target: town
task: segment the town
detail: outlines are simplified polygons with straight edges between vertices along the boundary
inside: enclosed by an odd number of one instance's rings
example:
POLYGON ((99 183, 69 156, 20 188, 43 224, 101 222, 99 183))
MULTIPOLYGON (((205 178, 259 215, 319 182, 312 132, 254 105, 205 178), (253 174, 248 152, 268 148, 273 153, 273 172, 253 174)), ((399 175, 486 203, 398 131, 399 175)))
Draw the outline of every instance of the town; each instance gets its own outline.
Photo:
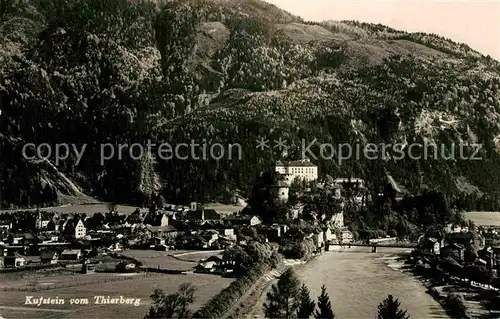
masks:
MULTIPOLYGON (((251 211, 246 207, 231 214, 222 215, 213 209, 206 209, 202 203, 191 202, 189 206, 172 205, 156 203, 146 209, 138 208, 129 215, 116 212, 116 205, 109 204, 107 212, 95 213, 90 216, 84 213, 61 213, 41 210, 8 212, 0 214, 1 247, 0 268, 17 268, 64 264, 84 263, 88 270, 93 270, 99 263, 98 255, 121 252, 128 249, 177 250, 222 250, 235 245, 246 245, 248 241, 246 234, 254 232, 264 236, 266 242, 277 242, 288 230, 290 225, 286 223, 264 223, 260 216, 246 213, 251 211)), ((279 161, 273 165, 278 181, 268 187, 273 197, 286 204, 289 199, 289 190, 293 180, 312 184, 318 180, 318 167, 307 159, 283 163, 279 161)), ((306 237, 315 239, 315 252, 322 250, 330 243, 339 243, 348 244, 354 241, 353 235, 344 224, 343 212, 340 208, 318 232, 312 231, 306 237)), ((342 187, 355 187, 364 191, 363 181, 359 179, 346 179, 338 178, 333 185, 334 197, 340 201, 342 187)), ((303 202, 292 206, 295 220, 302 214, 303 202)), ((360 204, 367 199, 360 194, 356 199, 360 204)), ((204 269, 211 272, 215 269, 204 269)))
MULTIPOLYGON (((306 158, 298 160, 280 160, 270 165, 269 171, 262 174, 245 206, 233 206, 233 210, 220 212, 206 204, 193 202, 187 206, 168 204, 159 195, 149 208, 138 208, 128 213, 118 213, 118 205, 107 203, 107 211, 88 214, 82 212, 64 213, 47 210, 7 211, 0 214, 0 266, 3 272, 34 272, 46 269, 71 269, 73 273, 160 273, 188 275, 192 273, 210 274, 230 278, 241 278, 257 266, 250 267, 251 259, 260 266, 255 282, 267 271, 278 269, 273 275, 279 277, 284 271, 283 260, 302 260, 306 262, 329 250, 347 250, 366 246, 374 252, 383 247, 406 248, 414 250, 406 264, 412 264, 416 274, 429 277, 428 287, 439 301, 445 300, 449 294, 435 289, 450 283, 469 286, 473 282, 477 283, 474 289, 497 291, 499 287, 498 270, 500 266, 500 227, 484 225, 479 227, 455 214, 452 222, 444 224, 441 228, 434 222, 414 233, 404 231, 393 225, 389 231, 362 231, 353 220, 353 211, 364 212, 382 199, 384 208, 391 202, 395 208, 414 198, 389 175, 385 189, 374 195, 366 186, 366 182, 359 178, 319 178, 318 166, 306 158), (171 257, 181 259, 181 255, 201 253, 203 257, 190 269, 173 269, 166 265, 155 264, 144 257, 144 251, 171 253, 182 252, 171 257), (258 257, 250 257, 259 249, 258 257)), ((235 294, 232 304, 244 302, 235 294)), ((198 311, 206 315, 210 304, 198 311)))

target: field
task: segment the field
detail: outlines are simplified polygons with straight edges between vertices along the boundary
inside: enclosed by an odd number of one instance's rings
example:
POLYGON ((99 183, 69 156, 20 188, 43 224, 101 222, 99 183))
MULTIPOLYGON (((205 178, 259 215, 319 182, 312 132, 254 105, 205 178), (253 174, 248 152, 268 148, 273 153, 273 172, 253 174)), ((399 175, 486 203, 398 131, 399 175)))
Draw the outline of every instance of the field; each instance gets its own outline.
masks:
MULTIPOLYGON (((40 208, 41 211, 47 211, 63 213, 85 213, 88 215, 92 215, 99 212, 101 213, 105 213, 109 211, 106 203, 97 203, 93 204, 88 204, 66 205, 54 207, 40 208)), ((137 207, 133 206, 121 205, 117 205, 116 209, 119 213, 130 214, 135 211, 137 207)), ((15 210, 0 210, 0 212, 7 212, 24 211, 37 210, 35 209, 17 209, 15 210)))
MULTIPOLYGON (((142 274, 95 274, 86 274, 44 276, 38 279, 38 285, 61 283, 65 284, 72 283, 73 287, 51 289, 35 292, 13 291, 0 291, 0 317, 11 318, 125 318, 143 318, 150 306, 150 296, 156 288, 162 289, 167 293, 175 292, 182 283, 192 283, 197 289, 195 295, 195 301, 192 305, 192 311, 196 310, 230 284, 233 279, 212 275, 197 274, 181 275, 151 274, 146 277, 142 274), (104 296, 140 299, 139 305, 102 305, 94 304, 94 296, 104 296), (26 296, 66 299, 64 305, 44 305, 38 306, 25 304, 26 296), (88 299, 88 304, 70 304, 71 298, 80 299, 88 299), (121 276, 135 276, 129 280, 111 281, 121 276), (97 279, 101 282, 96 284, 77 285, 81 283, 97 279)), ((34 279, 22 278, 8 278, 5 284, 14 287, 28 286, 34 279)), ((2 278, 2 284, 6 278, 2 278)))
POLYGON ((127 250, 122 253, 122 255, 134 258, 143 263, 143 266, 150 267, 164 268, 171 270, 192 270, 198 263, 202 259, 208 258, 213 255, 220 255, 222 251, 165 251, 143 250, 127 250))
POLYGON ((238 205, 235 205, 215 204, 209 204, 205 205, 206 210, 207 209, 212 209, 216 210, 219 214, 224 215, 230 215, 234 213, 236 213, 242 210, 247 205, 243 202, 238 205))
POLYGON ((168 251, 141 250, 140 250, 127 250, 122 253, 122 255, 134 258, 141 262, 145 267, 155 267, 173 270, 192 270, 197 264, 197 262, 192 262, 180 260, 172 257, 172 252, 168 251))
POLYGON ((205 259, 211 256, 215 255, 221 257, 223 253, 223 250, 219 250, 215 251, 187 251, 181 252, 183 251, 177 251, 175 255, 172 255, 179 259, 186 261, 194 262, 198 263, 201 259, 205 259))
POLYGON ((92 281, 102 281, 124 275, 121 274, 99 273, 91 273, 87 275, 80 274, 76 271, 68 270, 64 268, 60 268, 56 269, 46 269, 35 271, 25 271, 6 273, 0 274, 0 289, 7 288, 22 288, 38 286, 41 287, 48 285, 52 286, 65 285, 69 284, 69 283, 77 285, 92 281))
MULTIPOLYGON (((104 213, 109 211, 108 204, 104 203, 94 203, 88 204, 67 205, 55 207, 40 208, 41 211, 47 211, 65 213, 85 213, 90 216, 94 214, 99 212, 104 213)), ((215 204, 208 204, 204 207, 207 209, 214 209, 222 215, 229 215, 235 212, 241 211, 245 206, 240 206, 219 204, 213 203, 215 204)), ((134 206, 122 205, 117 205, 116 209, 118 213, 130 214, 138 208, 134 206)), ((0 210, 0 213, 5 212, 14 212, 17 210, 0 210)), ((20 210, 37 210, 35 209, 17 209, 20 210)), ((149 209, 141 208, 141 211, 146 211, 149 209)))
POLYGON ((466 212, 465 215, 466 219, 470 219, 471 220, 478 226, 482 225, 485 226, 493 225, 496 226, 500 226, 500 212, 466 212))

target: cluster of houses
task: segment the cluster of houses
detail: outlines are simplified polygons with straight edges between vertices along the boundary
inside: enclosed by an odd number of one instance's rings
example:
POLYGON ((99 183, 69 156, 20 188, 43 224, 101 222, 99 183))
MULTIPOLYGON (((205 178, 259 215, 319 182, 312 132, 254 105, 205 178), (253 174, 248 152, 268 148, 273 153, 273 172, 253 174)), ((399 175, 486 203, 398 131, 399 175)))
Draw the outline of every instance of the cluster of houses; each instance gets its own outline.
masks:
POLYGON ((262 223, 257 216, 244 216, 232 215, 225 218, 212 209, 205 209, 193 202, 190 208, 170 205, 155 211, 136 211, 129 215, 112 212, 103 214, 97 213, 91 216, 40 211, 32 212, 24 212, 20 215, 8 213, 0 214, 1 225, 0 240, 0 268, 11 267, 22 267, 34 260, 43 264, 52 264, 67 260, 80 260, 93 250, 104 248, 106 251, 117 252, 127 247, 148 248, 160 250, 167 250, 173 248, 198 249, 223 249, 236 243, 235 228, 256 226, 262 223))
MULTIPOLYGON (((268 241, 276 241, 288 231, 287 225, 263 225, 259 216, 246 215, 246 210, 223 216, 213 209, 207 209, 197 203, 191 203, 190 207, 171 205, 145 210, 138 209, 130 214, 120 214, 111 209, 106 213, 96 213, 89 216, 85 214, 71 214, 43 211, 32 211, 0 214, 0 268, 15 267, 22 267, 29 264, 56 264, 64 262, 84 262, 95 256, 96 251, 117 252, 130 248, 163 250, 176 249, 224 249, 236 244, 245 245, 248 238, 240 235, 243 229, 253 227, 268 241)), ((293 179, 300 178, 306 181, 315 181, 318 176, 318 167, 307 159, 297 161, 277 162, 274 168, 276 173, 283 174, 282 183, 273 188, 284 202, 288 199, 288 189, 293 179)), ((319 250, 330 242, 351 243, 354 235, 344 226, 343 212, 334 217, 334 229, 325 226, 319 233, 310 233, 308 237, 315 237, 319 250)), ((336 197, 341 197, 340 189, 355 187, 359 190, 365 190, 364 181, 359 179, 339 179, 332 182, 336 197)), ((208 265, 217 264, 219 261, 206 261, 208 265)), ((361 196, 358 201, 363 202, 365 198, 361 196)))
MULTIPOLYGON (((259 217, 235 214, 223 216, 212 209, 205 209, 193 202, 190 208, 170 206, 153 212, 142 212, 138 210, 128 215, 111 212, 103 214, 97 213, 91 216, 73 215, 39 211, 23 213, 21 217, 6 213, 0 215, 4 225, 10 217, 9 227, 4 227, 0 240, 0 268, 21 267, 31 264, 57 264, 69 262, 82 262, 95 255, 95 251, 119 252, 126 248, 136 248, 160 250, 179 249, 224 249, 236 244, 246 245, 247 237, 236 235, 243 229, 253 227, 269 241, 276 241, 288 231, 288 225, 263 225, 259 217), (34 230, 20 228, 20 224, 13 219, 33 219, 34 230)), ((308 237, 317 236, 318 247, 324 247, 325 243, 339 240, 335 230, 325 227, 320 233, 310 233, 308 237)), ((344 228, 341 232, 341 241, 352 242, 352 233, 344 228)))
POLYGON ((451 257, 458 262, 463 264, 467 262, 476 265, 483 266, 495 272, 500 268, 500 245, 496 242, 491 241, 491 231, 483 229, 469 229, 469 227, 463 227, 448 225, 444 233, 439 238, 422 236, 419 242, 419 250, 426 254, 435 255, 441 258, 451 257))

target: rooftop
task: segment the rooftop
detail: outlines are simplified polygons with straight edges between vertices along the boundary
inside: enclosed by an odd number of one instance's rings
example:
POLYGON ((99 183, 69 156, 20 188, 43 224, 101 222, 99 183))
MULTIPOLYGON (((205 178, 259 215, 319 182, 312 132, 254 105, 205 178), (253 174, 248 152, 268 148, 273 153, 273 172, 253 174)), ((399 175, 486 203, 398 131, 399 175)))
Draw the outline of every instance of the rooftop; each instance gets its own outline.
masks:
POLYGON ((271 188, 275 188, 279 187, 280 188, 289 188, 289 185, 283 181, 280 180, 278 181, 273 185, 270 185, 271 188))
POLYGON ((176 232, 177 230, 176 228, 170 225, 164 226, 155 226, 147 225, 147 227, 146 228, 151 231, 154 232, 160 231, 161 232, 176 232))
POLYGON ((316 165, 309 160, 308 158, 306 158, 302 159, 289 161, 279 161, 279 160, 275 162, 275 166, 280 167, 317 167, 317 165, 316 165))
POLYGON ((193 220, 203 220, 201 219, 210 220, 217 220, 221 219, 221 215, 217 213, 214 209, 205 209, 203 210, 189 211, 187 214, 187 218, 193 220))
POLYGON ((58 253, 54 251, 49 251, 47 252, 43 252, 40 254, 40 258, 45 259, 50 259, 54 258, 54 256, 58 253))
POLYGON ((464 249, 464 246, 456 243, 453 243, 448 245, 442 248, 447 249, 451 249, 449 248, 458 249, 464 249))
POLYGON ((80 250, 74 250, 66 249, 68 250, 64 250, 62 253, 62 255, 70 255, 82 253, 81 252, 80 250))
POLYGON ((364 184, 365 182, 363 179, 359 178, 354 178, 349 177, 345 178, 337 178, 333 181, 338 184, 351 183, 355 183, 364 184))

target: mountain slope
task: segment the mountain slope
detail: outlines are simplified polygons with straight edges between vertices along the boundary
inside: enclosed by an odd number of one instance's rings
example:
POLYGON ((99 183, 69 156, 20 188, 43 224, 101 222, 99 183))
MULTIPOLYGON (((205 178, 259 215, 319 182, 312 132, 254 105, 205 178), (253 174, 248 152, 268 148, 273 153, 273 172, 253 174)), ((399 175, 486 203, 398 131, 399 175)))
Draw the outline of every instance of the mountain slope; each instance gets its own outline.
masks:
MULTIPOLYGON (((388 174, 411 192, 419 192, 426 188, 442 188, 454 204, 466 207, 476 204, 493 208, 500 204, 500 118, 499 63, 462 45, 437 36, 397 31, 384 26, 347 21, 310 23, 261 1, 204 1, 200 4, 116 1, 111 4, 102 0, 53 1, 39 0, 26 3, 16 2, 1 15, 2 33, 0 101, 2 108, 0 117, 2 204, 31 205, 42 200, 36 182, 41 169, 21 158, 23 143, 68 143, 88 146, 82 159, 73 154, 59 164, 58 169, 93 196, 109 201, 146 203, 158 192, 171 201, 208 200, 230 200, 238 190, 248 191, 256 176, 280 155, 277 149, 259 151, 255 141, 262 136, 274 141, 280 138, 297 143, 290 153, 299 157, 301 141, 338 144, 399 143, 407 148, 412 143, 437 142, 450 147, 461 142, 482 143, 481 161, 390 159, 385 152, 376 160, 362 158, 338 162, 337 157, 317 159, 321 172, 335 176, 355 176, 367 179, 372 190, 377 191, 388 174), (243 159, 197 160, 163 160, 144 156, 137 160, 127 152, 102 162, 101 144, 139 143, 146 145, 148 139, 157 144, 167 142, 174 146, 179 143, 241 144, 243 159)), ((316 145, 311 151, 318 156, 321 149, 316 145)))

